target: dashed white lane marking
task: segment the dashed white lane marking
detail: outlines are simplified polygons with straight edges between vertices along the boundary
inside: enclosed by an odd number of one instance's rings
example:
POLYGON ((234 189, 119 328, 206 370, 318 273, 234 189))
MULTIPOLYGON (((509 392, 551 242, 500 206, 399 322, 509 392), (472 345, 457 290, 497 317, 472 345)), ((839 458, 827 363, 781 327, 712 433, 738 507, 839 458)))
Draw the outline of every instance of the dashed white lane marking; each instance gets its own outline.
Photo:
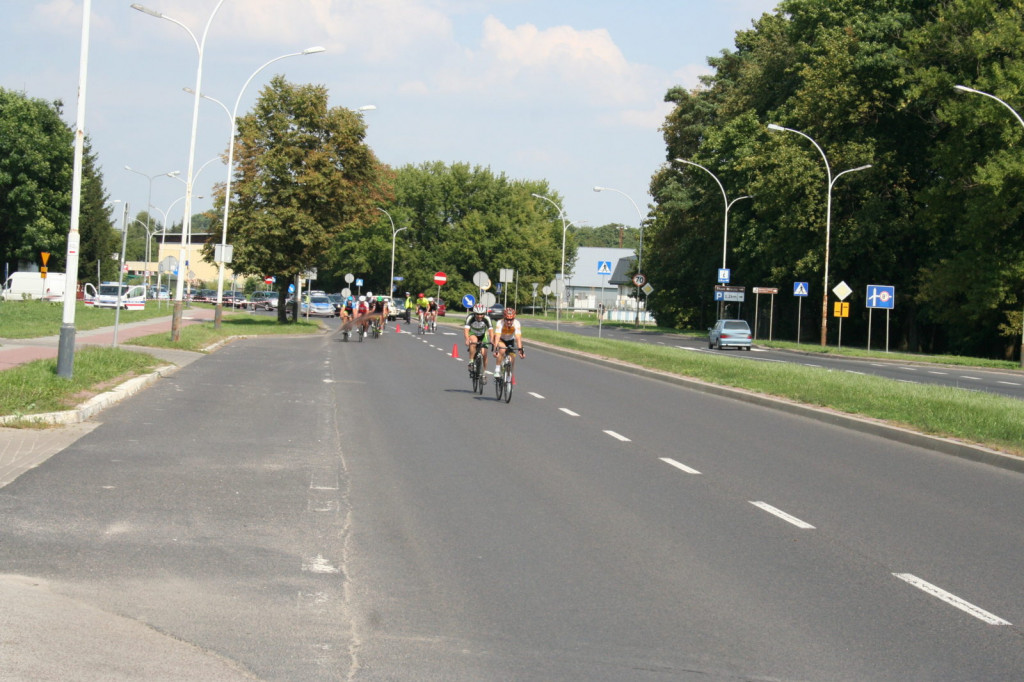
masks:
POLYGON ((570 416, 577 417, 581 416, 580 415, 567 408, 559 408, 559 410, 570 416))
POLYGON ((1002 381, 1001 380, 997 382, 997 383, 1005 385, 1014 386, 1021 386, 1021 384, 1016 382, 1002 381))
POLYGON ((981 380, 981 377, 972 376, 966 375, 962 375, 958 378, 965 379, 979 381, 981 380))
POLYGON ((623 442, 630 442, 630 439, 614 431, 610 430, 604 430, 604 432, 612 437, 617 439, 623 442))
POLYGON ((674 460, 670 458, 660 458, 660 460, 689 474, 697 475, 701 475, 701 472, 674 460))
POLYGON ((528 392, 528 395, 530 395, 538 399, 545 399, 545 397, 544 396, 534 392, 528 392))
POLYGON ((340 569, 330 564, 328 560, 319 554, 315 557, 307 559, 302 562, 301 571, 322 574, 335 574, 340 572, 340 569))
POLYGON ((893 573, 894 576, 923 591, 989 624, 996 625, 1011 625, 1011 623, 968 602, 909 573, 893 573))
POLYGON ((944 376, 948 374, 947 372, 937 371, 933 370, 929 370, 928 373, 934 375, 939 375, 944 376))
POLYGON ((762 501, 750 501, 751 504, 792 524, 802 529, 814 529, 814 526, 803 521, 762 501))

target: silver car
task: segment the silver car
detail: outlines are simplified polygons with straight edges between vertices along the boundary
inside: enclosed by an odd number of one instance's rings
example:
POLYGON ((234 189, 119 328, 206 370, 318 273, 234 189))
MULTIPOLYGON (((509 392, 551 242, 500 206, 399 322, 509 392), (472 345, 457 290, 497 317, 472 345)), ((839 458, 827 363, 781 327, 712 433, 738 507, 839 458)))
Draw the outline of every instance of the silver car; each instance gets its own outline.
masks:
POLYGON ((750 350, 752 342, 752 335, 748 323, 743 320, 718 320, 713 328, 709 329, 708 347, 721 350, 727 347, 750 350))

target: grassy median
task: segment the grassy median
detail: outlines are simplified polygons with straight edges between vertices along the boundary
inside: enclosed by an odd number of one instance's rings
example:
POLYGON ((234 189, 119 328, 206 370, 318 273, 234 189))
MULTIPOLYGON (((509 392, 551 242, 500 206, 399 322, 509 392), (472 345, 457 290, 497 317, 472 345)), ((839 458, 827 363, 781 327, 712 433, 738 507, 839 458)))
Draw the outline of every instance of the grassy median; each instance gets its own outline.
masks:
POLYGON ((977 443, 1017 455, 1024 455, 1024 401, 971 390, 899 382, 877 377, 789 364, 749 361, 745 354, 699 353, 670 347, 594 338, 534 328, 525 328, 524 337, 570 349, 627 362, 644 367, 702 380, 714 384, 735 387, 811 405, 831 408, 841 412, 878 419, 925 433, 977 443))

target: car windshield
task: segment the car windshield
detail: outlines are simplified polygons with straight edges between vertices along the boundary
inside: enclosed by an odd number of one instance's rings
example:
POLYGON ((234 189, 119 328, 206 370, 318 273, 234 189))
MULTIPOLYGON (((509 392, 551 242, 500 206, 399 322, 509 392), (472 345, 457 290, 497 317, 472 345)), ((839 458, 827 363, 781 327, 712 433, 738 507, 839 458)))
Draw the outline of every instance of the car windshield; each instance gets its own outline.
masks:
POLYGON ((311 302, 315 304, 329 304, 330 300, 324 295, 319 295, 311 297, 311 302))
POLYGON ((724 329, 735 330, 745 330, 749 329, 748 325, 745 321, 739 320, 734 321, 726 321, 723 326, 724 329))

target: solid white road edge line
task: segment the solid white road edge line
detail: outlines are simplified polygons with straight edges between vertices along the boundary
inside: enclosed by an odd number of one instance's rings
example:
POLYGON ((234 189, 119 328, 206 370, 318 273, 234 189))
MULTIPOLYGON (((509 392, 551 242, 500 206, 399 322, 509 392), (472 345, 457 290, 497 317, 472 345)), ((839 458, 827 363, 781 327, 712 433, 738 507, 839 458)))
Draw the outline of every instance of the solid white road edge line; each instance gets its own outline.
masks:
POLYGON ((989 624, 998 625, 1011 625, 1011 623, 984 610, 909 573, 893 573, 894 576, 923 591, 989 624))
POLYGON ((803 521, 762 501, 750 501, 751 504, 780 518, 802 529, 814 529, 814 526, 803 521))
POLYGON ((689 474, 697 475, 701 475, 701 472, 676 461, 670 458, 664 458, 663 456, 660 460, 689 474))

